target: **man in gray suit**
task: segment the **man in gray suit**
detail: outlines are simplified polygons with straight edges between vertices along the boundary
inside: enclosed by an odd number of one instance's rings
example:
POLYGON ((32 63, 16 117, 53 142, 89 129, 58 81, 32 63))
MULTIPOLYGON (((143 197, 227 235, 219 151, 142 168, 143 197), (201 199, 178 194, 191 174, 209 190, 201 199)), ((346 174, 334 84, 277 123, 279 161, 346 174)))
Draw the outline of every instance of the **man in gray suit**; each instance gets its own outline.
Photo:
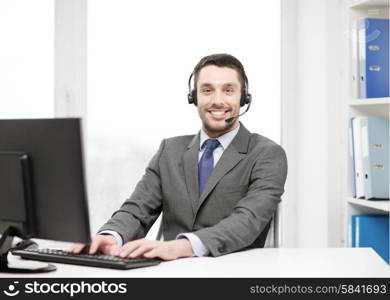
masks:
MULTIPOLYGON (((242 64, 233 56, 226 54, 217 54, 204 57, 198 63, 190 77, 188 100, 197 106, 199 116, 202 122, 202 127, 199 134, 175 137, 163 140, 158 151, 149 163, 145 173, 132 194, 92 239, 89 250, 91 254, 99 250, 105 253, 125 257, 158 257, 165 260, 172 260, 180 257, 212 255, 217 256, 248 248, 263 247, 269 228, 271 219, 283 194, 287 171, 287 162, 284 149, 266 137, 251 133, 239 121, 240 107, 251 103, 251 96, 248 92, 248 81, 242 64), (162 223, 164 241, 154 241, 143 239, 161 212, 163 212, 162 223), (192 76, 194 80, 194 90, 190 89, 192 76)), ((67 251, 78 253, 86 246, 82 244, 75 244, 67 251)))

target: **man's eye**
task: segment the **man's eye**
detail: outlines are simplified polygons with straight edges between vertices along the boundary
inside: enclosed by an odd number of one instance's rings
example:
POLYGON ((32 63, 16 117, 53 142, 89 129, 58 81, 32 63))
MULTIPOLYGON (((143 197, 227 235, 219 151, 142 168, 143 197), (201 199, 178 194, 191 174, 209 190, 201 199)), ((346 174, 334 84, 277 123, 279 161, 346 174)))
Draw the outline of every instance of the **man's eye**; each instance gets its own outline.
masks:
POLYGON ((211 91, 211 89, 204 89, 203 88, 202 93, 210 93, 211 91))
POLYGON ((234 91, 234 89, 226 89, 226 92, 229 93, 233 93, 234 91))

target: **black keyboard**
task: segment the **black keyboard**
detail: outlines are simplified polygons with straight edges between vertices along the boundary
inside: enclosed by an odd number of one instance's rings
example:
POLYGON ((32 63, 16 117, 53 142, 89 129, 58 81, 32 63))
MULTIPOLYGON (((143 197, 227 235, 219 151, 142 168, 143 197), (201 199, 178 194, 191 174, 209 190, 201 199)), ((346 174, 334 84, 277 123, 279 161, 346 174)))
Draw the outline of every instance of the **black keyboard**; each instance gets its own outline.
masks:
POLYGON ((61 250, 51 249, 26 249, 24 250, 12 250, 12 254, 21 256, 22 258, 43 261, 71 264, 99 267, 121 269, 127 269, 143 267, 156 265, 160 263, 161 259, 143 258, 121 258, 111 255, 97 254, 93 255, 85 254, 69 254, 61 250))

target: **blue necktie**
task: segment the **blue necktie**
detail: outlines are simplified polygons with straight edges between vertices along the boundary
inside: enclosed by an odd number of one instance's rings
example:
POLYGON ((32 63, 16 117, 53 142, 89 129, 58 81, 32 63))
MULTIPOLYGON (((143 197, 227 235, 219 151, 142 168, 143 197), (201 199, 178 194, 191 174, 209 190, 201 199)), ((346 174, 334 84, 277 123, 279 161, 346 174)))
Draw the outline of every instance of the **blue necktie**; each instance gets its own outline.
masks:
POLYGON ((199 196, 201 195, 203 191, 209 177, 214 167, 213 151, 220 145, 219 141, 216 139, 209 139, 204 142, 203 147, 205 148, 200 161, 199 164, 199 196))

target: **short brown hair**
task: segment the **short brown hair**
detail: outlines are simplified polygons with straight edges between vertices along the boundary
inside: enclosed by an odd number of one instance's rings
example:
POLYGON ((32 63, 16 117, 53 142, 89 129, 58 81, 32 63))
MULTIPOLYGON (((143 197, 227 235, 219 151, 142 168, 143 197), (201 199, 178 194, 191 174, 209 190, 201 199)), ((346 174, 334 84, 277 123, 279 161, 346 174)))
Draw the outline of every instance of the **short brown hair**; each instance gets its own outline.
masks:
POLYGON ((228 67, 233 69, 237 71, 239 75, 239 79, 241 84, 242 92, 245 93, 246 86, 247 82, 247 79, 244 68, 240 61, 232 55, 224 53, 219 54, 215 54, 206 56, 201 59, 195 67, 193 72, 194 80, 194 87, 196 90, 199 73, 203 67, 210 65, 214 65, 220 67, 228 67))

